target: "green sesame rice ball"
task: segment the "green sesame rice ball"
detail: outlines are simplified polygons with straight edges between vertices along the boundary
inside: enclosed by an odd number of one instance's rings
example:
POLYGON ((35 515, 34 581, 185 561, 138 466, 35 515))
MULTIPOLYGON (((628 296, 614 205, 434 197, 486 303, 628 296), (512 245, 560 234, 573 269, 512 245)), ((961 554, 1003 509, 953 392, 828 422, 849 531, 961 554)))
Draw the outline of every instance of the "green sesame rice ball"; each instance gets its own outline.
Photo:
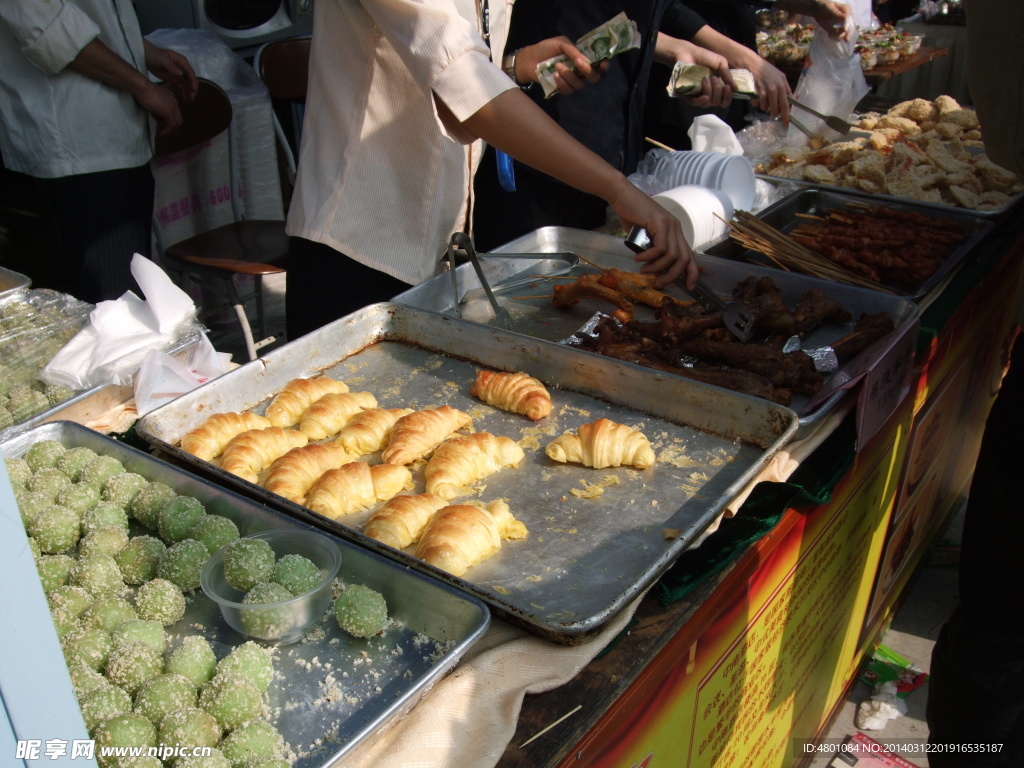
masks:
POLYGON ((25 486, 28 491, 41 493, 48 497, 51 502, 55 501, 59 492, 66 486, 72 485, 70 479, 58 469, 50 467, 37 470, 28 481, 25 486))
POLYGON ((217 664, 216 675, 239 673, 251 681, 261 693, 266 692, 273 677, 273 664, 267 652, 255 642, 247 641, 233 650, 217 664))
POLYGON ((55 440, 48 440, 38 441, 28 449, 23 457, 32 471, 35 472, 43 468, 53 467, 58 459, 66 450, 62 444, 55 440))
POLYGON ((166 671, 171 674, 181 675, 190 681, 195 688, 199 688, 211 679, 214 675, 217 664, 215 655, 207 640, 199 635, 191 635, 184 638, 179 646, 169 655, 166 665, 166 671))
POLYGON ((69 633, 61 638, 61 645, 65 659, 69 667, 80 664, 97 671, 103 670, 114 647, 110 634, 99 628, 80 628, 69 633))
POLYGON ((178 496, 166 502, 161 508, 158 517, 158 528, 161 539, 170 544, 176 543, 189 537, 189 530, 202 518, 206 516, 205 508, 199 500, 190 496, 178 496))
POLYGON ((166 635, 163 625, 156 621, 132 618, 119 623, 110 633, 115 646, 129 642, 139 642, 152 648, 162 655, 166 648, 166 635))
POLYGON ((199 541, 204 544, 210 554, 217 552, 220 548, 240 538, 239 530, 233 521, 220 515, 207 515, 200 518, 188 531, 188 537, 199 541))
POLYGON ((36 540, 29 535, 26 540, 28 541, 29 550, 31 554, 34 559, 40 557, 42 553, 36 540))
POLYGON ((73 665, 69 666, 69 672, 74 690, 79 701, 83 700, 91 692, 109 684, 105 677, 99 672, 81 663, 78 663, 73 665))
POLYGON ((212 748, 209 755, 203 756, 197 756, 189 755, 181 757, 175 765, 175 768, 232 768, 232 765, 219 749, 212 748))
POLYGON ((176 622, 184 615, 185 607, 185 599, 180 588, 174 583, 164 578, 156 578, 140 586, 136 592, 135 601, 138 618, 158 622, 164 626, 168 626, 176 622))
POLYGON ((223 564, 225 580, 233 587, 243 592, 249 592, 257 583, 270 580, 276 563, 276 556, 269 543, 262 539, 244 538, 230 544, 225 552, 223 564))
POLYGON ((134 696, 145 682, 163 673, 163 659, 160 653, 145 644, 136 642, 127 642, 114 647, 110 652, 104 668, 104 674, 110 682, 123 688, 134 696))
POLYGON ((119 526, 108 526, 88 532, 80 541, 78 551, 80 557, 96 554, 105 554, 113 557, 128 544, 129 538, 126 529, 119 526))
POLYGON ((96 597, 114 596, 125 587, 120 571, 114 558, 107 554, 90 554, 81 557, 76 561, 71 571, 68 583, 74 586, 83 587, 96 597))
POLYGON ((318 566, 306 557, 296 554, 286 554, 277 561, 272 576, 272 581, 284 587, 296 596, 310 591, 316 588, 324 578, 318 566))
POLYGON ((97 457, 97 454, 91 449, 84 447, 74 447, 64 452, 57 460, 54 466, 68 476, 72 482, 77 482, 84 466, 97 457))
MULTIPOLYGON (((81 526, 83 535, 97 529, 112 526, 122 527, 127 533, 129 529, 129 522, 127 514, 123 508, 109 502, 99 502, 82 513, 81 526)), ((75 486, 81 488, 93 488, 90 486, 75 486)))
POLYGON ((381 594, 363 585, 354 584, 348 586, 337 598, 334 605, 334 613, 340 627, 351 635, 364 638, 371 637, 382 631, 388 619, 386 602, 381 594))
POLYGON ((134 518, 146 527, 153 530, 157 529, 159 512, 162 506, 168 501, 176 496, 176 492, 166 484, 158 482, 151 482, 139 491, 129 504, 128 510, 134 518))
POLYGON ((75 560, 67 555, 61 554, 57 555, 43 555, 36 559, 36 567, 43 587, 44 593, 48 593, 68 583, 72 569, 75 564, 75 560))
POLYGON ((108 683, 89 693, 80 703, 81 710, 88 732, 92 733, 102 721, 119 714, 132 711, 132 699, 124 689, 108 683))
POLYGON ((189 680, 179 675, 171 674, 163 674, 144 683, 136 695, 134 711, 144 715, 155 724, 160 724, 166 716, 172 712, 196 707, 196 691, 189 680))
POLYGON ((159 563, 167 549, 163 542, 152 536, 143 535, 131 538, 125 546, 115 556, 115 560, 126 583, 134 585, 141 584, 156 577, 159 563))
POLYGON ((279 584, 272 582, 261 582, 252 588, 244 597, 242 603, 249 605, 263 605, 290 600, 293 596, 291 592, 279 584))
POLYGON ((120 461, 110 456, 100 455, 88 462, 81 470, 77 482, 90 485, 103 489, 109 479, 113 476, 127 472, 120 461))
POLYGON ((253 721, 242 726, 224 738, 218 748, 224 753, 233 766, 242 766, 259 759, 273 757, 279 757, 283 754, 284 746, 284 740, 278 731, 270 724, 262 721, 253 721))
POLYGON ((249 635, 264 640, 278 640, 291 632, 295 623, 295 606, 275 606, 270 604, 291 600, 294 596, 281 585, 271 582, 261 582, 245 594, 242 603, 253 606, 266 605, 266 609, 254 607, 241 612, 241 622, 244 632, 249 635))
POLYGON ((157 730, 150 721, 140 714, 128 712, 113 716, 102 722, 92 734, 95 740, 95 754, 100 765, 104 768, 115 765, 118 758, 103 755, 104 748, 117 747, 155 747, 157 743, 157 730))
POLYGON ((38 543, 42 552, 53 554, 65 553, 73 548, 78 542, 80 535, 80 519, 77 513, 70 509, 57 505, 52 505, 42 510, 29 526, 29 533, 38 543))
POLYGON ((5 460, 6 467, 8 474, 13 486, 20 486, 24 487, 32 474, 32 470, 28 463, 24 458, 16 457, 12 457, 5 460))
POLYGON ((82 627, 97 627, 111 633, 122 623, 129 620, 136 619, 136 611, 127 600, 119 597, 104 597, 96 600, 81 616, 82 627))
POLYGON ((26 489, 14 492, 23 523, 27 530, 31 531, 31 527, 34 522, 43 511, 52 505, 52 503, 45 494, 38 492, 31 492, 26 489))
POLYGON ((80 620, 64 609, 51 610, 51 617, 58 639, 81 627, 82 624, 80 620))
POLYGON ((92 486, 69 483, 58 491, 55 498, 56 503, 71 509, 84 516, 85 512, 96 506, 100 499, 99 491, 92 486))
POLYGON ((47 600, 51 610, 63 610, 75 617, 79 617, 90 607, 94 599, 89 592, 80 587, 66 585, 56 588, 47 594, 47 600))
POLYGON ((158 738, 160 743, 168 746, 215 747, 221 739, 222 727, 211 714, 197 707, 193 707, 168 713, 161 721, 158 738))
POLYGON ((164 764, 156 755, 143 754, 131 755, 120 757, 116 763, 116 768, 164 768, 164 764))
POLYGON ((110 502, 122 507, 127 507, 139 492, 148 485, 148 481, 139 474, 130 472, 124 472, 111 475, 103 485, 101 496, 102 500, 110 502))
POLYGON ((217 675, 201 689, 199 700, 200 707, 214 717, 224 729, 230 731, 259 716, 262 709, 262 694, 252 682, 243 675, 236 673, 227 673, 217 675))
POLYGON ((210 556, 203 544, 193 539, 185 539, 170 546, 161 558, 157 570, 157 575, 161 578, 173 582, 185 592, 195 590, 200 584, 200 577, 203 566, 210 556))

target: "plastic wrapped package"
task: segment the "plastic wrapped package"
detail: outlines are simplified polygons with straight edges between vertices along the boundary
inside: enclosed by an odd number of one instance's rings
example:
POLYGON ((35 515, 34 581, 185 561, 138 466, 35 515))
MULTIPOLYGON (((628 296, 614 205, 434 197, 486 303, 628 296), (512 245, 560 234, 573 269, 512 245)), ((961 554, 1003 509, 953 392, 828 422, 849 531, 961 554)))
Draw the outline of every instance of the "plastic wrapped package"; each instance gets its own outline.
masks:
POLYGON ((93 306, 68 295, 44 289, 33 289, 15 292, 0 304, 0 429, 19 423, 72 397, 76 391, 66 386, 45 383, 37 376, 41 370, 71 338, 75 336, 88 319, 93 306))

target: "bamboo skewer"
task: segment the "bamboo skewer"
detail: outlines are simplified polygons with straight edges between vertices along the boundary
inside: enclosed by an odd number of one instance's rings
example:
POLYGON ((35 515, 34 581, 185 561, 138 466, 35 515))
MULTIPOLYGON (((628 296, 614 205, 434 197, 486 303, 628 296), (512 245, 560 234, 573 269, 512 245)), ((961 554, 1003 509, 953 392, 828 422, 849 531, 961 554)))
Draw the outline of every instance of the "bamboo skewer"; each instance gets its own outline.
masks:
POLYGON ((672 152, 677 151, 669 146, 659 141, 653 139, 649 137, 645 137, 645 141, 656 147, 672 152))

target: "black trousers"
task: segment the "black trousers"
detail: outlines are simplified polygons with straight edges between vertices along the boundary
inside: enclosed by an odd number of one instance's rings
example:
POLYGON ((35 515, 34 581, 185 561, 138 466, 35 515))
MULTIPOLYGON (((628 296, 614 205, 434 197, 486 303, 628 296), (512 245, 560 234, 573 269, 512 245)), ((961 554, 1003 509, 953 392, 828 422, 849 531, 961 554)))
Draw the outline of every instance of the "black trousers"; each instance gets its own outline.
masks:
POLYGON ((286 315, 287 335, 290 341, 370 304, 388 300, 410 287, 407 283, 359 263, 326 245, 293 236, 290 241, 286 277, 286 315))
POLYGON ((155 183, 150 166, 146 164, 135 168, 90 173, 50 179, 36 179, 38 186, 49 202, 58 226, 64 266, 70 285, 69 290, 75 297, 91 303, 119 298, 126 290, 140 291, 130 272, 130 263, 135 252, 147 257, 151 254, 152 223, 155 183))

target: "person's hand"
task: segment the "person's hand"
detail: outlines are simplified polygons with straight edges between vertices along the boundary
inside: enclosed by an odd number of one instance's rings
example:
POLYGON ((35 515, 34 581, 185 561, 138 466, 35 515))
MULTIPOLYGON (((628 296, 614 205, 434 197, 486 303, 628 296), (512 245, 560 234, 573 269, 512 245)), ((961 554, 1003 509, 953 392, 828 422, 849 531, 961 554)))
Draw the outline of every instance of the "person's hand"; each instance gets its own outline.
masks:
POLYGON ((180 126, 183 120, 178 100, 173 92, 167 86, 147 81, 146 85, 138 92, 133 93, 136 102, 141 106, 157 121, 158 135, 164 135, 180 126))
POLYGON ((190 102, 194 99, 198 90, 198 84, 196 75, 186 57, 174 50, 158 47, 144 40, 145 52, 145 60, 148 71, 169 85, 180 100, 190 102))
POLYGON ((750 70, 754 77, 755 86, 758 97, 757 101, 752 100, 759 109, 769 113, 771 117, 780 117, 783 124, 788 127, 790 110, 789 97, 792 92, 788 79, 784 73, 762 57, 755 54, 746 68, 750 70))
POLYGON ((640 225, 646 228, 654 244, 651 248, 635 256, 634 261, 643 262, 640 273, 658 273, 655 284, 658 289, 684 276, 688 287, 693 288, 700 273, 692 250, 684 237, 679 220, 642 191, 626 180, 621 194, 608 202, 619 216, 624 226, 628 229, 635 225, 640 225))
POLYGON ((593 64, 584 56, 570 39, 562 36, 543 40, 535 44, 523 47, 517 51, 515 81, 523 85, 537 80, 536 73, 537 65, 546 60, 561 55, 566 56, 573 65, 567 66, 560 62, 556 64, 553 79, 559 94, 568 95, 585 87, 586 83, 598 83, 602 73, 608 69, 610 62, 604 61, 593 64))
POLYGON ((676 61, 705 66, 715 74, 702 80, 701 94, 683 98, 688 103, 697 108, 728 107, 731 102, 735 84, 729 71, 729 63, 725 57, 684 40, 673 40, 671 48, 673 66, 676 61))
POLYGON ((780 7, 792 12, 813 17, 818 24, 834 39, 849 40, 849 32, 846 25, 847 19, 852 14, 849 5, 831 0, 791 0, 786 3, 780 3, 780 7))

